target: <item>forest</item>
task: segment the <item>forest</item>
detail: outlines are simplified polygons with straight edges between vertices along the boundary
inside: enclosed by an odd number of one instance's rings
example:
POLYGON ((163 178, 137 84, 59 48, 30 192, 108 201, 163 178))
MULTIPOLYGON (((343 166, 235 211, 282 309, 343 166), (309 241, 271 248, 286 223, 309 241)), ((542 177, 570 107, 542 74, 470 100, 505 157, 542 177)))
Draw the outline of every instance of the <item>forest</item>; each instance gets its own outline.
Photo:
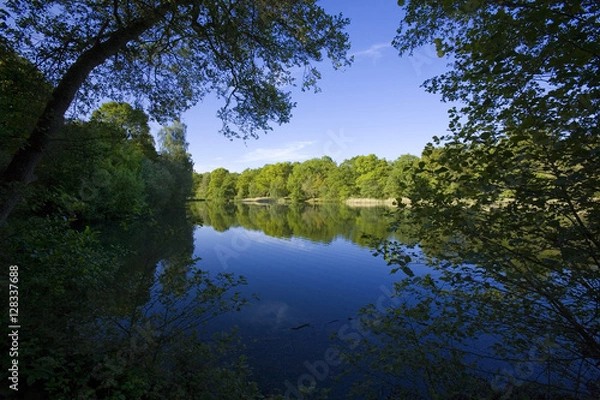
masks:
POLYGON ((245 170, 241 173, 232 173, 222 167, 209 172, 194 174, 194 195, 196 199, 227 200, 264 197, 277 199, 282 198, 289 198, 293 201, 304 201, 318 199, 331 201, 342 200, 354 197, 379 199, 400 198, 408 193, 412 171, 419 158, 412 155, 402 155, 392 162, 371 155, 355 156, 338 164, 328 156, 313 159, 302 162, 284 162, 266 165, 260 168, 245 170))
MULTIPOLYGON (((0 260, 5 271, 0 282, 10 292, 2 301, 12 320, 2 326, 2 347, 0 396, 69 399, 274 399, 282 396, 260 392, 232 331, 209 336, 206 329, 213 317, 249 306, 254 299, 240 294, 246 278, 225 272, 212 275, 198 267, 194 255, 193 228, 211 213, 188 206, 187 199, 289 198, 296 203, 317 199, 339 200, 354 197, 411 199, 387 213, 389 230, 418 239, 416 244, 370 236, 370 244, 398 279, 392 292, 398 302, 384 310, 366 304, 355 321, 373 339, 360 345, 334 336, 350 375, 362 371, 352 390, 359 399, 443 398, 598 399, 600 391, 600 3, 590 0, 560 1, 398 0, 403 13, 396 36, 390 39, 400 56, 410 56, 424 45, 433 45, 452 68, 424 82, 423 87, 449 104, 448 132, 432 139, 419 156, 400 155, 394 162, 363 154, 337 164, 327 156, 298 163, 279 163, 235 173, 222 169, 194 174, 181 114, 212 92, 220 98, 221 133, 231 139, 257 138, 276 124, 289 123, 294 103, 285 88, 294 82, 293 68, 305 71, 297 84, 304 90, 317 90, 324 59, 336 69, 352 66, 346 17, 329 14, 313 0, 255 1, 13 1, 4 2, 0 11, 0 260), (510 364, 492 377, 476 363, 483 357, 510 364), (488 353, 475 353, 468 343, 491 335, 495 340, 488 353), (413 263, 429 266, 429 274, 413 274, 413 263), (158 122, 157 144, 150 133, 149 120, 158 122)), ((276 228, 287 234, 302 232, 299 222, 276 228)), ((260 215, 246 225, 259 227, 268 216, 260 215)))

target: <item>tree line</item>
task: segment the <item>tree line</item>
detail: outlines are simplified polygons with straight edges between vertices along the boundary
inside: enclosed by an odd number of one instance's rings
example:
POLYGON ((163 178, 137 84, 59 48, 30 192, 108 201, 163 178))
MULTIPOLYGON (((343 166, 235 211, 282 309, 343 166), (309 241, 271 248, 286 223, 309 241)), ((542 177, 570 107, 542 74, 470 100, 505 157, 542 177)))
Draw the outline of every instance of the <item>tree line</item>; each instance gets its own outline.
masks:
POLYGON ((231 172, 224 168, 218 168, 210 172, 194 173, 194 194, 196 198, 213 200, 222 199, 229 200, 260 197, 281 198, 289 198, 293 201, 304 201, 312 199, 341 200, 356 197, 382 199, 404 197, 411 184, 411 172, 420 158, 406 153, 393 161, 388 161, 373 154, 364 156, 360 155, 343 161, 339 165, 328 156, 310 159, 303 162, 280 162, 253 169, 246 169, 241 173, 231 172))
MULTIPOLYGON (((158 147, 150 132, 149 117, 144 111, 125 102, 110 101, 92 111, 86 119, 71 118, 67 120, 48 145, 46 154, 37 172, 35 183, 20 192, 24 199, 16 208, 20 220, 36 214, 41 217, 60 215, 71 219, 91 222, 109 219, 125 219, 137 215, 156 213, 185 199, 190 195, 192 186, 192 161, 187 149, 185 125, 175 121, 172 125, 162 127, 158 133, 158 147)), ((0 46, 0 144, 0 170, 6 170, 11 162, 11 156, 25 145, 29 130, 35 124, 36 114, 44 107, 44 99, 50 94, 50 86, 32 63, 0 46)))

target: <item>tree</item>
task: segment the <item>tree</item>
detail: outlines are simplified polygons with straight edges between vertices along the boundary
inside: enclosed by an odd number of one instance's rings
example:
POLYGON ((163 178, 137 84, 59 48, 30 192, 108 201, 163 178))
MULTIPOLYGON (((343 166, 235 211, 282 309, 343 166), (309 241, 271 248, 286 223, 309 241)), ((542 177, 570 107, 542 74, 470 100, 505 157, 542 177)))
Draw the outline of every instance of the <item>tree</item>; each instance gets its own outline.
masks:
POLYGON ((228 1, 207 3, 194 0, 181 0, 173 2, 152 2, 138 1, 105 3, 86 0, 72 1, 13 1, 6 4, 0 29, 0 41, 4 45, 11 43, 16 53, 34 63, 53 89, 24 146, 17 151, 2 175, 2 205, 0 211, 0 225, 4 222, 20 198, 24 186, 34 180, 34 171, 55 134, 61 127, 65 113, 77 96, 76 107, 93 105, 100 98, 134 98, 137 104, 145 104, 153 117, 161 121, 177 118, 179 112, 192 106, 208 92, 213 91, 226 101, 218 113, 223 121, 223 133, 230 137, 256 137, 258 131, 270 129, 269 122, 283 123, 289 121, 292 105, 289 94, 280 89, 293 82, 290 67, 305 68, 302 88, 314 88, 320 74, 311 64, 312 60, 320 61, 325 52, 336 68, 348 64, 346 53, 349 47, 347 36, 341 29, 349 22, 340 16, 329 16, 311 0, 239 2, 228 1), (234 131, 231 125, 237 125, 239 132, 234 131))
POLYGON ((64 217, 79 218, 87 220, 98 220, 106 218, 122 218, 139 213, 147 205, 145 180, 142 172, 145 156, 141 149, 133 141, 125 139, 125 131, 117 125, 94 120, 89 122, 73 121, 69 123, 58 133, 43 162, 39 171, 39 182, 28 192, 28 206, 38 206, 45 210, 41 214, 58 214, 64 217), (48 198, 47 193, 55 193, 48 198))
MULTIPOLYGON (((459 319, 445 329, 462 330, 473 334, 492 333, 499 337, 496 356, 518 359, 537 347, 536 340, 547 335, 558 345, 545 349, 542 375, 549 376, 577 397, 597 398, 600 360, 599 314, 600 304, 600 241, 600 172, 600 128, 597 123, 600 100, 600 32, 598 25, 600 6, 597 2, 517 1, 485 2, 468 0, 452 2, 412 1, 406 3, 406 14, 394 44, 404 55, 427 43, 435 43, 439 54, 453 57, 452 70, 425 83, 427 90, 440 93, 444 99, 464 104, 451 110, 450 135, 434 140, 444 148, 427 147, 417 168, 409 212, 421 228, 422 247, 439 280, 419 284, 431 294, 421 296, 416 307, 427 305, 440 289, 454 293, 447 301, 464 297, 469 313, 487 322, 471 330, 459 319)), ((401 263, 405 256, 400 248, 387 244, 381 250, 401 263)), ((404 313, 420 326, 433 327, 434 321, 404 313)), ((514 382, 508 383, 508 393, 516 387, 514 382)))
POLYGON ((349 198, 354 196, 358 196, 358 189, 356 186, 356 172, 352 167, 351 163, 347 160, 345 160, 338 166, 330 171, 327 178, 327 197, 330 199, 341 200, 349 198))
POLYGON ((257 171, 248 187, 249 191, 249 195, 252 197, 260 197, 269 196, 270 180, 275 177, 271 173, 271 165, 269 164, 257 169, 257 171))
POLYGON ((239 177, 239 173, 234 172, 227 175, 223 183, 222 193, 224 198, 231 199, 235 198, 236 192, 237 181, 239 177))
POLYGON ((25 144, 27 133, 34 127, 37 116, 43 109, 44 103, 50 91, 50 86, 39 71, 27 60, 19 56, 0 41, 0 171, 7 166, 16 150, 25 144))
POLYGON ((245 169, 240 175, 236 183, 236 198, 241 199, 251 197, 250 190, 250 186, 254 180, 255 176, 258 174, 258 170, 254 169, 245 169))
POLYGON ((195 174, 195 177, 198 177, 198 185, 196 189, 195 194, 196 198, 201 199, 206 199, 208 195, 208 189, 210 181, 210 172, 204 172, 206 173, 199 174, 195 174))
POLYGON ((439 54, 451 56, 453 60, 451 71, 424 82, 427 90, 440 93, 445 101, 459 101, 465 104, 461 109, 453 108, 450 129, 455 138, 469 143, 479 141, 490 143, 500 137, 519 132, 547 130, 575 138, 582 138, 589 134, 598 135, 597 112, 600 100, 597 89, 600 85, 598 58, 600 51, 598 20, 600 5, 595 1, 580 0, 567 3, 560 1, 535 1, 527 2, 509 1, 484 3, 474 0, 439 2, 419 0, 406 2, 406 14, 394 43, 401 55, 409 54, 422 45, 435 43, 439 54))
MULTIPOLYGON (((161 159, 153 160, 145 157, 142 161, 142 176, 145 184, 146 200, 149 207, 153 210, 157 210, 162 211, 168 208, 173 208, 173 201, 185 200, 179 191, 181 187, 177 187, 177 182, 168 162, 161 159)), ((189 174, 184 175, 189 177, 189 174)))
POLYGON ((189 145, 186 139, 186 134, 187 126, 176 120, 173 125, 164 127, 158 132, 158 136, 160 144, 160 154, 165 157, 175 161, 184 163, 190 161, 190 154, 187 152, 189 145))
POLYGON ((291 198, 296 201, 302 201, 308 199, 320 197, 325 197, 327 190, 327 176, 336 166, 335 162, 328 156, 324 156, 319 159, 315 158, 300 163, 294 164, 292 172, 287 183, 287 187, 291 198))
POLYGON ((406 197, 413 188, 413 183, 412 178, 414 169, 420 157, 408 154, 404 154, 399 157, 392 163, 390 171, 386 181, 384 190, 387 197, 395 198, 406 197))
POLYGON ((109 124, 113 124, 125 132, 126 138, 136 143, 148 158, 156 160, 156 151, 154 139, 150 133, 149 118, 147 114, 141 109, 135 109, 129 103, 121 102, 108 102, 92 112, 91 121, 100 121, 109 124))
POLYGON ((375 154, 371 154, 366 156, 356 156, 349 160, 348 160, 356 174, 356 185, 359 191, 360 196, 372 198, 383 198, 385 183, 389 174, 390 166, 386 160, 380 159, 375 154))
POLYGON ((288 195, 287 183, 289 175, 290 175, 293 169, 291 163, 287 162, 270 164, 261 168, 258 174, 254 179, 254 183, 261 189, 262 194, 259 195, 277 198, 284 197, 288 195))
POLYGON ((175 121, 173 125, 164 127, 158 132, 158 136, 160 144, 160 152, 161 160, 165 165, 175 180, 169 184, 174 199, 184 199, 192 195, 193 177, 193 163, 191 159, 191 155, 187 151, 189 145, 186 140, 186 132, 187 128, 185 124, 175 121))
POLYGON ((208 187, 207 198, 212 199, 218 199, 222 200, 227 199, 234 199, 236 192, 236 184, 237 174, 233 174, 224 168, 218 168, 211 172, 208 187))

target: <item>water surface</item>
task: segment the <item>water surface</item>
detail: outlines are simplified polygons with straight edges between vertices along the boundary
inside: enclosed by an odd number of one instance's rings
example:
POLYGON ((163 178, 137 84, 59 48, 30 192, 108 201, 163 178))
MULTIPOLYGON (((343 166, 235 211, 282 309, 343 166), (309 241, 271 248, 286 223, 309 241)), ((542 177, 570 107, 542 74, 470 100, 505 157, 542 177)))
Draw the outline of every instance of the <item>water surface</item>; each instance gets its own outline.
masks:
POLYGON ((390 303, 389 294, 393 283, 399 277, 390 273, 390 269, 381 258, 373 256, 366 234, 382 237, 389 237, 384 209, 372 208, 353 209, 341 206, 316 207, 258 206, 223 206, 219 211, 207 204, 198 204, 196 212, 202 217, 203 224, 194 228, 194 256, 202 258, 197 265, 214 273, 230 272, 247 277, 248 284, 243 291, 259 296, 252 305, 239 312, 227 314, 214 321, 214 329, 226 329, 236 325, 247 346, 247 354, 256 379, 267 392, 287 393, 292 399, 299 384, 307 386, 314 380, 320 386, 332 386, 332 377, 341 370, 334 357, 330 336, 334 331, 344 337, 357 334, 355 320, 359 308, 369 303, 390 303))
MULTIPOLYGON (((390 274, 391 269, 380 256, 374 257, 372 238, 395 239, 402 243, 415 243, 410 227, 402 227, 403 237, 392 237, 388 229, 389 219, 384 215, 390 210, 374 208, 352 208, 336 205, 312 206, 255 205, 194 203, 187 218, 169 219, 169 224, 133 234, 127 239, 113 239, 118 242, 130 242, 135 251, 130 263, 117 280, 115 291, 128 306, 119 308, 120 315, 128 315, 126 309, 152 304, 160 290, 155 279, 165 272, 174 283, 187 281, 193 266, 209 272, 213 277, 220 273, 230 273, 245 277, 247 285, 236 287, 246 297, 255 298, 238 312, 231 311, 210 320, 207 326, 209 332, 226 331, 236 327, 244 344, 248 364, 254 372, 253 378, 265 394, 279 393, 291 398, 302 398, 301 388, 315 385, 319 388, 333 387, 328 399, 348 399, 347 389, 358 375, 346 377, 337 385, 333 378, 347 365, 341 360, 336 345, 341 342, 329 340, 333 333, 349 348, 348 340, 374 339, 371 333, 358 330, 358 318, 360 308, 370 303, 377 309, 376 318, 392 317, 390 332, 407 327, 407 331, 393 337, 391 354, 406 354, 396 369, 401 372, 406 365, 410 370, 392 383, 416 392, 425 391, 422 365, 413 358, 420 355, 429 360, 436 357, 443 361, 448 352, 434 350, 447 343, 466 355, 462 361, 477 361, 466 382, 476 375, 502 392, 504 386, 495 384, 514 376, 522 360, 530 360, 526 378, 539 379, 544 364, 531 359, 531 354, 517 354, 517 358, 504 361, 496 357, 492 349, 499 339, 490 332, 452 342, 462 327, 453 319, 444 319, 448 330, 433 337, 423 336, 429 344, 401 335, 410 334, 410 324, 419 323, 419 315, 406 323, 396 323, 395 308, 422 301, 418 295, 391 298, 393 284, 406 276, 401 272, 390 274)), ((418 276, 436 271, 413 262, 409 268, 418 276)), ((373 355, 380 371, 382 362, 396 362, 381 356, 376 346, 373 355)), ((506 387, 519 387, 524 381, 511 382, 506 387)), ((441 309, 430 311, 432 319, 441 309)), ((356 350, 363 351, 368 345, 364 344, 356 350)), ((431 275, 437 280, 440 270, 431 275)))

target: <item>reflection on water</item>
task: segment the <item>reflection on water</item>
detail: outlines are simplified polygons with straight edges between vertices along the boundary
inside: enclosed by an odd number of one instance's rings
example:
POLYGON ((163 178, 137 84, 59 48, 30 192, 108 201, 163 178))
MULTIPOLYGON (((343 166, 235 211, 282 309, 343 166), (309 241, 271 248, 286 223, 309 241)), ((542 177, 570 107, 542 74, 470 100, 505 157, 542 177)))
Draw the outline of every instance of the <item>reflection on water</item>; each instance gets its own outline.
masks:
POLYGON ((244 325, 248 325, 260 329, 267 329, 277 331, 289 327, 290 315, 290 308, 288 304, 280 301, 261 301, 245 314, 241 320, 243 321, 244 325))
MULTIPOLYGON (((299 398, 301 387, 318 383, 318 388, 334 386, 333 377, 342 370, 338 362, 322 363, 331 358, 331 334, 351 337, 356 331, 356 316, 360 307, 377 300, 388 302, 395 276, 391 276, 385 262, 380 257, 373 257, 368 236, 389 237, 388 220, 384 214, 390 210, 379 208, 351 208, 339 205, 255 205, 199 202, 190 204, 188 218, 169 218, 153 227, 132 226, 111 234, 105 228, 103 235, 106 241, 127 246, 132 253, 111 290, 99 295, 114 307, 113 314, 128 316, 156 301, 157 287, 176 291, 184 287, 192 269, 204 270, 215 276, 222 272, 245 277, 247 285, 236 288, 244 298, 257 298, 238 312, 230 312, 210 320, 207 329, 216 332, 238 327, 253 376, 265 393, 287 394, 291 398, 299 398)), ((345 398, 342 389, 330 393, 329 398, 345 398)))
MULTIPOLYGON (((347 337, 353 330, 358 309, 368 303, 377 301, 384 293, 389 294, 395 277, 390 275, 389 269, 381 258, 373 257, 366 235, 385 237, 389 235, 385 210, 373 208, 354 209, 335 205, 319 206, 294 206, 214 205, 198 203, 193 211, 204 221, 195 231, 195 256, 203 258, 197 265, 215 272, 226 271, 242 275, 248 279, 247 294, 254 293, 260 298, 254 305, 234 314, 225 315, 213 324, 215 329, 225 329, 236 325, 247 346, 246 353, 255 372, 255 378, 267 392, 286 393, 292 398, 298 398, 298 385, 310 386, 315 373, 311 371, 315 362, 322 362, 331 347, 330 335, 340 332, 347 337)), ((321 368, 318 387, 333 386, 333 376, 340 372, 340 365, 327 365, 327 373, 321 368)), ((342 388, 329 394, 330 398, 343 398, 342 388)))
MULTIPOLYGON (((370 237, 389 238, 387 209, 369 208, 358 209, 335 205, 263 205, 192 203, 187 218, 170 219, 166 224, 145 230, 130 229, 127 237, 113 238, 116 243, 128 243, 135 253, 127 267, 121 271, 113 290, 106 292, 105 304, 114 304, 116 315, 123 315, 154 300, 151 290, 159 269, 172 289, 185 288, 192 269, 204 270, 215 276, 221 272, 245 277, 248 285, 236 288, 244 298, 257 298, 238 312, 229 312, 209 321, 208 330, 215 332, 237 327, 256 380, 264 393, 279 393, 291 398, 318 398, 306 396, 305 389, 333 387, 328 399, 350 399, 347 390, 355 377, 365 378, 368 374, 346 376, 340 384, 334 385, 334 377, 350 364, 359 369, 367 364, 376 381, 383 377, 417 393, 420 389, 454 387, 461 394, 466 393, 464 383, 469 382, 469 390, 503 390, 497 381, 504 379, 503 371, 510 371, 522 357, 534 368, 523 375, 535 380, 542 363, 533 364, 531 354, 551 350, 552 341, 544 341, 539 349, 513 359, 499 359, 493 349, 499 340, 486 329, 490 319, 477 318, 486 304, 471 301, 478 292, 462 293, 445 290, 440 270, 434 271, 420 264, 410 264, 415 280, 398 283, 405 275, 401 272, 393 276, 382 257, 373 257, 370 237), (333 334, 351 350, 356 348, 363 353, 351 362, 342 362, 339 351, 330 339, 333 334), (423 276, 430 271, 437 284, 423 276), (370 303, 372 307, 362 312, 358 310, 370 303), (422 378, 428 376, 431 382, 424 384, 422 378), (464 360, 477 362, 467 366, 464 360), (474 331, 486 334, 472 336, 474 331), (360 346, 354 344, 369 339, 360 346)), ((416 243, 407 224, 396 238, 401 243, 416 243)), ((423 248, 439 246, 439 243, 422 243, 423 248)), ((520 387, 523 383, 510 381, 509 387, 520 387)), ((556 385, 557 380, 548 374, 547 380, 556 385)))
MULTIPOLYGON (((384 216, 392 210, 382 207, 351 208, 340 204, 309 205, 301 204, 279 205, 275 204, 261 205, 195 202, 190 205, 191 213, 201 221, 204 226, 209 226, 218 232, 224 232, 233 227, 242 227, 248 230, 259 231, 269 236, 288 239, 293 237, 308 239, 315 242, 328 243, 339 237, 347 239, 356 244, 363 246, 370 246, 370 240, 365 235, 381 238, 389 238, 389 220, 384 216)), ((415 238, 406 233, 400 239, 403 243, 414 242, 415 238)))

